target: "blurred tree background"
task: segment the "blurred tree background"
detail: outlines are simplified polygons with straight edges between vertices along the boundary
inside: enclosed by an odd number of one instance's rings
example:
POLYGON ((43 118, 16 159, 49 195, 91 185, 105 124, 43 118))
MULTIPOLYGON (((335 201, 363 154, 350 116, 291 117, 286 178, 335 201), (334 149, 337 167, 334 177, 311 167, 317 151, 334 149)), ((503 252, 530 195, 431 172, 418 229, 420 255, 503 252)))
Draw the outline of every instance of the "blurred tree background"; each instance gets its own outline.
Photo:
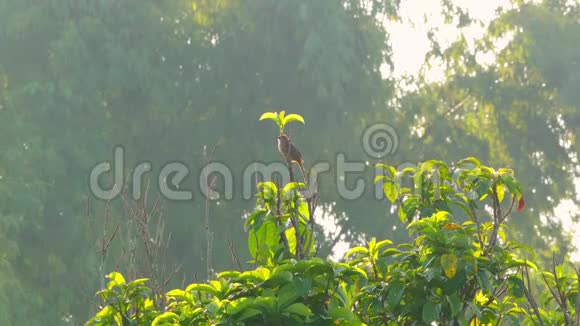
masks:
MULTIPOLYGON (((114 146, 124 146, 126 176, 138 162, 151 162, 154 176, 165 163, 180 161, 193 171, 181 187, 195 191, 193 201, 162 201, 166 233, 172 233, 165 259, 184 266, 171 282, 207 277, 206 235, 204 231, 206 203, 199 190, 199 169, 215 147, 213 159, 229 166, 234 173, 234 199, 210 202, 207 217, 214 236, 211 249, 212 267, 217 270, 233 267, 227 240, 244 245, 243 214, 254 202, 241 198, 243 168, 254 161, 272 162, 280 159, 275 147, 276 129, 256 120, 262 112, 284 110, 305 116, 306 126, 296 124, 289 131, 306 158, 306 165, 326 161, 333 165, 339 152, 349 160, 376 163, 361 147, 361 133, 374 122, 387 122, 396 129, 400 141, 396 154, 385 158, 390 165, 435 158, 453 161, 475 154, 487 165, 513 167, 525 188, 526 210, 514 214, 512 237, 534 248, 540 257, 551 257, 552 249, 567 253, 572 249, 571 236, 564 232, 554 209, 563 201, 579 204, 574 180, 580 176, 578 131, 580 124, 580 3, 572 1, 546 0, 540 3, 507 2, 479 39, 469 40, 461 32, 480 23, 456 1, 442 0, 440 6, 445 22, 459 31, 459 38, 448 45, 439 41, 437 28, 429 31, 430 48, 423 69, 415 76, 396 77, 388 22, 401 20, 399 1, 213 0, 177 1, 0 0, 0 325, 79 325, 85 321, 106 272, 116 269, 119 257, 127 254, 121 245, 112 246, 103 267, 98 247, 107 210, 113 221, 124 221, 126 212, 118 198, 108 205, 89 194, 89 170, 99 162, 112 159, 114 146), (444 72, 442 80, 429 80, 430 67, 441 67, 444 72)), ((387 210, 368 187, 362 199, 342 200, 336 191, 336 170, 332 168, 319 179, 321 215, 330 221, 321 255, 329 255, 337 240, 353 243, 375 236, 395 240, 404 238, 397 216, 387 210)), ((352 175, 346 182, 352 185, 357 177, 373 180, 370 166, 367 172, 352 175)), ((235 249, 243 263, 247 258, 245 245, 235 249)), ((158 182, 152 177, 153 194, 158 182)), ((219 179, 215 189, 224 189, 219 179)))

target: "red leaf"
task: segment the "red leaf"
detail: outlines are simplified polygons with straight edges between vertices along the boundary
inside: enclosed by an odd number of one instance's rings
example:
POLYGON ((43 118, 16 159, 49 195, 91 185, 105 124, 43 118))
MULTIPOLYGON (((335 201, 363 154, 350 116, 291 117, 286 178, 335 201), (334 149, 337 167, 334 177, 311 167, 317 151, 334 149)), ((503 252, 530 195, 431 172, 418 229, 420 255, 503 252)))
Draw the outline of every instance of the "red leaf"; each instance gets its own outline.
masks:
POLYGON ((525 206, 524 196, 522 194, 519 201, 518 210, 518 211, 522 211, 525 206))

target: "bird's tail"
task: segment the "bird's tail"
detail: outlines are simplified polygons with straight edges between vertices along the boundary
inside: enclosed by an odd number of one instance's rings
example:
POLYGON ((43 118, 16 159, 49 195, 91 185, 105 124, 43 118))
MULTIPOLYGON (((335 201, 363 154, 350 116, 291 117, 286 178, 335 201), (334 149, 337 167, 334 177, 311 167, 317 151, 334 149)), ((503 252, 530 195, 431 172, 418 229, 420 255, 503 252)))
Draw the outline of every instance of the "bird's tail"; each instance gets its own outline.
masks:
POLYGON ((306 174, 305 172, 304 165, 303 163, 305 162, 301 161, 303 162, 297 162, 303 177, 304 184, 307 184, 306 174))

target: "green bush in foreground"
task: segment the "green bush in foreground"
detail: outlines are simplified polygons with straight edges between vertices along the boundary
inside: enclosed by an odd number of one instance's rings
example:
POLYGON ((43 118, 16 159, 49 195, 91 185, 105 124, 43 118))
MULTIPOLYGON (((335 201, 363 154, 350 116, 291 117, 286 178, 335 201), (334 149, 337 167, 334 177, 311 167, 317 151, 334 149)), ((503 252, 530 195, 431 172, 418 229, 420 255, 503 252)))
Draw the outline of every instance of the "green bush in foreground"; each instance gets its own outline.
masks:
POLYGON ((538 290, 530 284, 529 269, 537 270, 536 265, 518 255, 534 256, 530 249, 506 239, 504 231, 506 221, 514 208, 524 209, 523 193, 511 169, 496 169, 481 165, 476 158, 467 158, 451 167, 440 161, 429 161, 398 172, 393 166, 381 165, 385 174, 375 178, 375 182, 382 183, 386 197, 393 203, 397 203, 400 220, 406 224, 413 243, 394 244, 388 240, 379 241, 372 239, 367 245, 350 249, 340 263, 314 257, 314 222, 311 217, 315 204, 315 198, 306 198, 300 190, 304 185, 293 181, 281 187, 271 182, 260 183, 256 209, 246 220, 249 250, 258 269, 246 271, 223 271, 209 283, 194 283, 183 289, 170 290, 162 299, 151 294, 146 278, 127 282, 119 272, 110 273, 107 288, 97 293, 103 301, 102 309, 85 325, 426 325, 435 322, 440 325, 482 325, 486 324, 533 325, 578 325, 580 307, 578 273, 567 273, 563 265, 554 264, 551 272, 541 273, 547 290, 537 297, 533 294, 538 290))

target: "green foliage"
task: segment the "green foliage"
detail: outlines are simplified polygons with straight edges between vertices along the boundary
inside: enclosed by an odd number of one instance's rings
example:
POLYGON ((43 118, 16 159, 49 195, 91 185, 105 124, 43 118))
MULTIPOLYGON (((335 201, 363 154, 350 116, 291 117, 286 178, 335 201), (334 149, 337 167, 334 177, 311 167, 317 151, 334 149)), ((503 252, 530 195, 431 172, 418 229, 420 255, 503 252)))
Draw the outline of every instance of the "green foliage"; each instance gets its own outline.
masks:
POLYGON ((408 167, 399 172, 395 171, 395 167, 382 164, 376 165, 384 170, 384 174, 375 177, 374 183, 382 182, 385 195, 393 203, 398 200, 400 201, 398 215, 403 223, 419 218, 427 217, 438 211, 453 212, 453 208, 461 209, 466 217, 472 220, 476 219, 475 210, 483 204, 486 198, 490 200, 494 207, 501 210, 500 206, 504 201, 506 191, 510 193, 511 199, 510 212, 516 202, 521 203, 517 210, 523 210, 523 195, 521 187, 514 177, 513 170, 502 168, 497 171, 490 167, 484 166, 475 158, 471 157, 458 161, 454 169, 450 169, 446 164, 440 161, 430 160, 422 163, 417 167, 408 167), (404 187, 405 181, 411 181, 414 188, 404 187))
MULTIPOLYGON (((112 280, 107 289, 98 293, 107 304, 87 325, 110 325, 116 323, 120 325, 141 324, 164 325, 213 325, 221 323, 232 325, 284 325, 307 324, 335 320, 348 324, 356 325, 356 319, 351 310, 353 302, 351 296, 356 290, 367 283, 365 272, 346 264, 325 262, 317 257, 306 260, 285 260, 271 267, 260 267, 254 270, 243 272, 228 271, 218 274, 217 279, 205 284, 190 284, 184 289, 171 290, 166 294, 167 302, 164 313, 156 309, 151 298, 140 296, 146 292, 140 282, 136 285, 132 282, 126 285, 112 280)), ((108 278, 121 278, 120 274, 111 273, 108 278)))
POLYGON ((259 118, 260 122, 262 120, 269 119, 274 120, 279 128, 280 134, 281 136, 284 132, 284 128, 286 124, 293 121, 297 121, 305 124, 303 117, 297 114, 293 114, 285 115, 285 111, 281 111, 280 113, 276 112, 266 112, 259 118))
POLYGON ((110 280, 107 285, 107 288, 102 290, 97 293, 107 305, 96 314, 94 318, 87 322, 88 325, 126 325, 137 324, 135 325, 150 324, 154 320, 158 319, 157 315, 152 308, 154 305, 151 296, 151 290, 145 286, 148 279, 139 279, 126 283, 125 278, 119 272, 113 272, 106 276, 110 280))
POLYGON ((300 193, 299 189, 304 188, 304 183, 290 182, 280 189, 272 182, 262 182, 257 185, 261 191, 257 193, 258 201, 258 206, 255 212, 248 217, 245 223, 245 228, 249 233, 248 245, 250 254, 253 258, 252 263, 270 266, 283 259, 291 257, 296 258, 306 257, 314 253, 314 233, 310 202, 300 193), (286 228, 287 223, 293 227, 286 228))
MULTIPOLYGON (((578 52, 579 6, 573 1, 513 2, 513 10, 501 12, 474 45, 463 37, 448 48, 433 43, 431 54, 446 68, 444 80, 432 83, 420 77, 411 84, 416 91, 404 92, 388 70, 394 66, 390 32, 382 20, 399 20, 399 1, 212 0, 180 1, 152 0, 132 1, 0 1, 0 279, 0 325, 77 324, 92 312, 92 294, 102 285, 105 270, 117 268, 116 258, 102 263, 95 245, 102 231, 100 218, 107 212, 99 202, 87 202, 87 172, 96 163, 111 159, 111 149, 117 145, 125 146, 128 175, 135 162, 151 162, 155 170, 170 160, 191 163, 193 172, 204 159, 202 149, 222 140, 215 158, 234 168, 263 157, 266 162, 278 159, 275 149, 255 140, 264 138, 255 117, 273 108, 282 107, 312 119, 317 128, 299 128, 300 149, 308 162, 334 162, 336 152, 359 158, 365 157, 359 141, 362 130, 375 121, 387 121, 395 126, 401 142, 390 164, 432 158, 453 161, 473 154, 492 165, 517 168, 519 181, 526 190, 526 209, 512 215, 517 227, 504 229, 506 237, 533 247, 542 266, 548 263, 553 245, 565 252, 570 248, 570 239, 557 223, 540 224, 540 215, 557 222, 553 209, 564 199, 577 200, 574 186, 580 149, 579 134, 578 52), (481 62, 480 56, 491 53, 496 57, 492 63, 481 62)), ((345 241, 353 243, 363 236, 392 239, 397 244, 407 240, 404 228, 393 229, 384 221, 397 221, 398 206, 393 219, 385 219, 384 205, 370 196, 351 202, 341 200, 331 182, 320 182, 321 204, 332 208, 323 213, 336 218, 345 241)), ((196 227, 203 202, 197 194, 192 204, 164 203, 170 220, 164 225, 173 238, 166 258, 184 262, 184 273, 206 278, 203 227, 196 227)), ((232 223, 232 213, 247 210, 248 202, 236 199, 211 206, 211 231, 237 245, 245 243, 240 221, 232 223)), ((298 255, 310 256, 310 245, 296 251, 276 248, 280 234, 265 238, 258 260, 271 255, 281 260, 298 255)), ((433 203, 424 209, 419 206, 432 199, 429 186, 415 195, 415 199, 406 203, 404 221, 420 218, 421 212, 435 209, 433 203)), ((446 21, 467 28, 471 17, 452 1, 442 1, 446 21)), ((219 271, 230 267, 227 243, 215 240, 213 248, 214 267, 219 271)), ((457 206, 466 200, 449 196, 459 226, 470 214, 457 206)), ((120 203, 111 202, 112 223, 126 220, 120 203)), ((316 240, 320 257, 330 252, 332 241, 321 236, 316 240)), ((400 188, 386 186, 387 196, 396 203, 401 202, 400 188)), ((192 174, 184 188, 199 189, 197 179, 192 174)), ((117 245, 108 249, 111 256, 123 255, 117 245)), ((268 229, 287 217, 274 218, 268 229)), ((292 227, 286 236, 298 240, 292 227)), ((445 263, 453 267, 453 259, 446 255, 445 263)), ((128 276, 131 272, 121 264, 120 269, 128 276)), ((253 232, 268 234, 256 226, 253 232)), ((504 186, 505 200, 511 199, 504 186)))
POLYGON ((428 82, 426 73, 419 76, 417 90, 407 93, 401 100, 399 122, 413 120, 406 133, 413 144, 405 158, 414 157, 423 161, 426 157, 449 160, 459 160, 466 152, 473 153, 494 165, 518 168, 520 182, 529 190, 526 194, 527 209, 517 214, 522 220, 518 227, 508 230, 513 238, 534 248, 544 263, 549 263, 550 252, 554 246, 564 251, 570 239, 563 235, 556 223, 539 223, 539 216, 555 216, 554 207, 564 199, 578 203, 578 195, 575 190, 576 164, 573 158, 579 154, 578 135, 578 119, 577 92, 578 65, 574 63, 580 52, 572 45, 578 43, 579 5, 577 1, 544 1, 536 2, 518 1, 512 9, 503 8, 498 17, 490 22, 485 35, 471 43, 463 34, 447 48, 437 42, 436 33, 431 33, 432 49, 428 54, 426 66, 442 64, 446 77, 439 83, 428 82), (560 139, 570 140, 568 144, 561 143, 560 139))
POLYGON ((562 324, 571 325, 579 312, 580 294, 578 290, 580 274, 564 273, 563 266, 554 264, 554 273, 542 273, 549 291, 536 299, 531 292, 528 270, 539 270, 531 261, 521 258, 523 254, 532 254, 530 248, 506 239, 504 223, 518 199, 523 197, 522 190, 511 169, 492 169, 471 157, 457 162, 451 169, 445 162, 432 160, 398 172, 393 166, 381 165, 387 175, 377 177, 374 182, 383 182, 392 202, 398 201, 412 242, 395 244, 390 240, 378 241, 374 238, 364 246, 353 247, 346 253, 344 262, 338 263, 310 256, 313 252, 311 246, 300 255, 297 234, 311 234, 308 204, 299 191, 301 184, 289 183, 281 189, 271 182, 259 183, 256 209, 246 220, 249 250, 258 268, 246 271, 224 271, 209 283, 194 283, 185 288, 168 291, 162 300, 152 297, 139 280, 127 284, 119 273, 110 273, 107 289, 99 292, 105 306, 86 325, 150 323, 154 325, 291 325, 300 324, 323 325, 398 325, 411 323, 428 324, 432 323, 465 325, 506 323, 511 325, 562 324), (403 177, 409 177, 414 183, 414 188, 397 187, 403 177), (491 222, 481 220, 487 206, 491 208, 491 222), (293 217, 300 221, 300 226, 291 222, 293 217))
MULTIPOLYGON (((279 157, 254 140, 260 137, 255 117, 275 106, 326 121, 317 131, 342 129, 342 142, 354 136, 353 120, 335 120, 353 107, 369 112, 375 103, 384 103, 392 94, 392 84, 381 79, 379 69, 387 57, 387 36, 377 17, 383 14, 396 17, 397 2, 372 1, 364 8, 359 1, 329 2, 261 0, 241 1, 115 1, 91 2, 71 0, 57 1, 0 1, 0 161, 0 325, 21 325, 24 319, 33 324, 77 324, 91 313, 92 294, 104 279, 103 270, 113 269, 123 252, 113 244, 108 252, 113 259, 102 262, 96 243, 102 232, 100 219, 107 214, 103 203, 93 201, 87 185, 88 173, 95 164, 110 159, 113 146, 122 145, 126 150, 126 177, 137 162, 151 162, 155 173, 168 161, 184 162, 196 172, 204 158, 202 149, 223 140, 215 158, 232 167, 240 167, 258 156, 270 161, 279 157)), ((201 195, 196 194, 192 204, 165 202, 166 215, 174 217, 164 225, 172 236, 167 258, 171 261, 189 261, 183 272, 206 276, 203 228, 191 227, 202 208, 201 195)), ((232 212, 248 209, 248 202, 237 198, 211 207, 211 230, 240 244, 245 240, 243 230, 232 222, 232 212)), ((215 242, 212 251, 214 267, 220 270, 230 265, 227 244, 215 242)), ((111 203, 112 224, 126 220, 121 203, 111 203)), ((198 177, 191 174, 183 188, 199 190, 198 177)), ((337 135, 329 136, 319 144, 334 144, 337 135)), ((312 145, 300 147, 304 153, 316 153, 312 145)), ((152 181, 151 194, 159 191, 152 181)), ((101 180, 106 188, 110 179, 101 180)))

